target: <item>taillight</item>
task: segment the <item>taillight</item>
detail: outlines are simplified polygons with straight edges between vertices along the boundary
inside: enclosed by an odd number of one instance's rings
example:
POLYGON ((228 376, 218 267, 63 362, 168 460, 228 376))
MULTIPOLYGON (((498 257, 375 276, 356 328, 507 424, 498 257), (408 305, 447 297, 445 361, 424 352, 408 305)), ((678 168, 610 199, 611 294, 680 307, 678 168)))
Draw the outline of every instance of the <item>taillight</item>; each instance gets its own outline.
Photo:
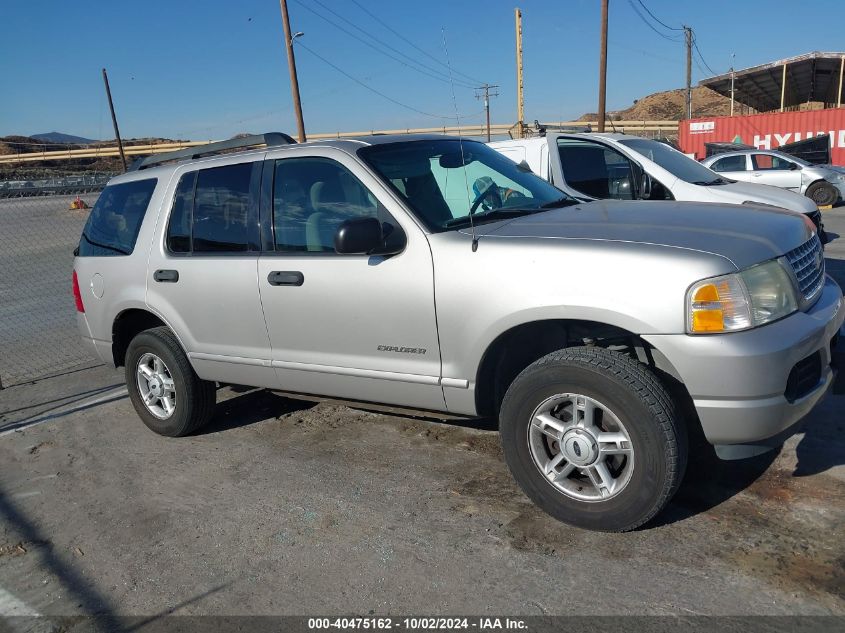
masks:
POLYGON ((77 312, 85 313, 85 310, 80 291, 77 274, 74 269, 72 277, 72 283, 73 293, 76 305, 77 312))

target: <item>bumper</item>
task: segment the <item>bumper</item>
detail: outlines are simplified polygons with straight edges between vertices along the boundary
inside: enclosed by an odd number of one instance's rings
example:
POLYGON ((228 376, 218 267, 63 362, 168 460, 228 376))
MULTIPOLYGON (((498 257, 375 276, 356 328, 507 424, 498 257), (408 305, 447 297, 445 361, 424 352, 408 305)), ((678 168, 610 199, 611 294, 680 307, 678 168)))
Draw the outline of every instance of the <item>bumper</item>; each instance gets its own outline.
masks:
POLYGON ((77 313, 77 324, 83 346, 91 357, 95 358, 110 366, 114 366, 111 341, 104 341, 92 338, 84 313, 77 313))
POLYGON ((704 336, 672 335, 643 335, 644 339, 653 345, 674 367, 691 395, 707 439, 711 444, 736 444, 751 443, 772 437, 788 428, 805 416, 825 394, 833 381, 834 374, 831 365, 831 346, 845 319, 845 304, 839 286, 828 276, 822 295, 809 312, 795 314, 780 321, 753 330, 731 334, 704 336), (794 390, 794 368, 811 357, 817 358, 821 371, 798 391, 794 390))

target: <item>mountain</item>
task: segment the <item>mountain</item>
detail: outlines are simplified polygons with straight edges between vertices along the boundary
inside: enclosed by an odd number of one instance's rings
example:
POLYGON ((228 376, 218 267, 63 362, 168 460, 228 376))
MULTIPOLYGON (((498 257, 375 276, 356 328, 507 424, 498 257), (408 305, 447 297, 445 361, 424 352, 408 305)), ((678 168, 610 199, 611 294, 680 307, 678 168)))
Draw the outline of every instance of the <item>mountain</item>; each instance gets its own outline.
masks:
MULTIPOLYGON (((623 110, 608 111, 608 119, 619 120, 680 120, 685 118, 685 89, 678 89, 669 91, 654 93, 635 101, 633 105, 623 110)), ((692 87, 692 118, 712 116, 726 116, 730 114, 730 99, 706 87, 692 87)), ((578 120, 594 121, 598 118, 596 113, 587 113, 578 120)))
POLYGON ((89 144, 97 142, 94 140, 58 132, 50 132, 48 133, 34 134, 29 136, 43 142, 73 144, 89 144))

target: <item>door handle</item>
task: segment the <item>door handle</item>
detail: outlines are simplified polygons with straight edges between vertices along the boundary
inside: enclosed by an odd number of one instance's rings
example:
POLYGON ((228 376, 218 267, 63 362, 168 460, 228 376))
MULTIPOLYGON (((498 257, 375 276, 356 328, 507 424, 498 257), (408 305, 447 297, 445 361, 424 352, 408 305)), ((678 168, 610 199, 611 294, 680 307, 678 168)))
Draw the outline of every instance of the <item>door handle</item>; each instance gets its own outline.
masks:
POLYGON ((177 270, 164 270, 160 269, 155 271, 153 277, 156 282, 163 282, 174 283, 178 282, 179 278, 179 274, 177 270))
POLYGON ((268 281, 270 285, 277 286, 301 286, 304 282, 304 275, 298 271, 271 271, 268 276, 268 281))

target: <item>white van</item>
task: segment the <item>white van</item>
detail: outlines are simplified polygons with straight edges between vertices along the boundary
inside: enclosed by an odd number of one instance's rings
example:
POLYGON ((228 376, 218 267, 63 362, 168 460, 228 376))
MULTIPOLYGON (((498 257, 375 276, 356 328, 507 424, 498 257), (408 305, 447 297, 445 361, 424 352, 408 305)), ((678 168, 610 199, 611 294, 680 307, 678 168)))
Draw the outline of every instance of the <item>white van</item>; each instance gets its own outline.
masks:
POLYGON ((548 133, 544 136, 492 142, 490 146, 517 163, 526 163, 531 170, 567 193, 579 199, 670 200, 775 206, 805 214, 814 222, 824 243, 826 238, 819 209, 812 200, 794 192, 771 186, 736 181, 720 175, 664 143, 629 135, 597 133, 548 133))

